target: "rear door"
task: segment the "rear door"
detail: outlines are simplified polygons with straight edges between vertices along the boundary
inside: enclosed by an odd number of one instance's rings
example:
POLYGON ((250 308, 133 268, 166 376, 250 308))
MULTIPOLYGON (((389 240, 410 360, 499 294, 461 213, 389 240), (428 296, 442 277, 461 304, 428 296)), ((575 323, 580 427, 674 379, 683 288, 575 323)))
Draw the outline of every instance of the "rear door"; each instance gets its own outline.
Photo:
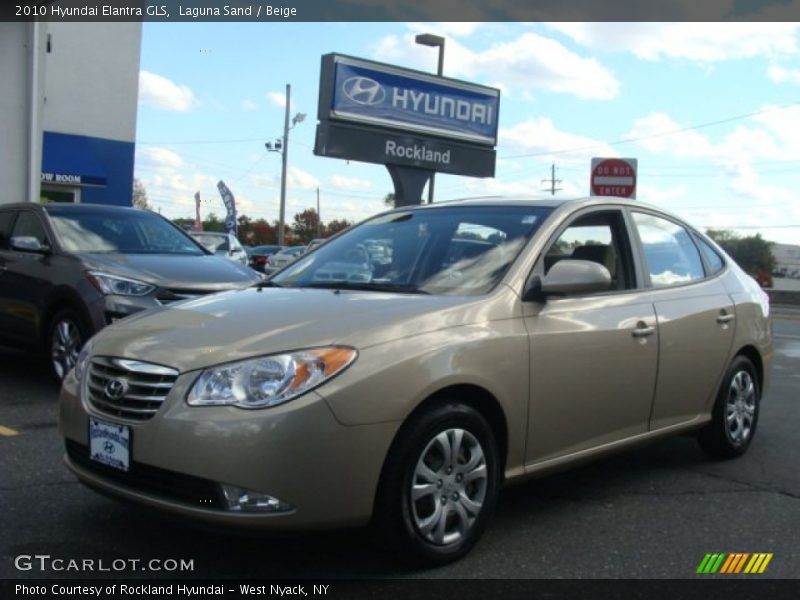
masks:
POLYGON ((647 282, 652 289, 651 294, 658 322, 660 350, 658 378, 649 429, 657 429, 688 422, 698 417, 712 401, 727 362, 735 332, 735 317, 734 306, 713 266, 702 259, 694 238, 684 226, 662 216, 642 211, 632 211, 647 282))

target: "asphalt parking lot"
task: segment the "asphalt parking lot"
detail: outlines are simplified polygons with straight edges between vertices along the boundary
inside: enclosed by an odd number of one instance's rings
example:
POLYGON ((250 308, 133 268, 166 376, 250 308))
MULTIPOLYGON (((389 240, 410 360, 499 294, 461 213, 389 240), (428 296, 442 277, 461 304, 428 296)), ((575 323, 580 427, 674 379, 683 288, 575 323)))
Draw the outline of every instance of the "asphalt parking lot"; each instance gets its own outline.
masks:
POLYGON ((202 529, 104 498, 80 485, 61 463, 63 445, 56 430, 55 408, 57 391, 48 378, 45 367, 29 357, 9 351, 0 351, 0 532, 0 578, 80 577, 299 578, 692 578, 706 553, 774 553, 766 572, 758 577, 795 578, 800 572, 800 470, 796 459, 800 452, 800 310, 779 311, 774 322, 776 353, 772 384, 764 400, 756 438, 747 455, 734 461, 709 461, 690 437, 678 437, 569 471, 503 490, 493 525, 473 552, 460 562, 442 568, 419 570, 375 549, 366 530, 307 535, 246 537, 202 529), (142 571, 139 566, 119 572, 79 573, 37 569, 20 570, 14 560, 20 555, 45 555, 66 559, 192 560, 192 570, 182 572, 142 571))

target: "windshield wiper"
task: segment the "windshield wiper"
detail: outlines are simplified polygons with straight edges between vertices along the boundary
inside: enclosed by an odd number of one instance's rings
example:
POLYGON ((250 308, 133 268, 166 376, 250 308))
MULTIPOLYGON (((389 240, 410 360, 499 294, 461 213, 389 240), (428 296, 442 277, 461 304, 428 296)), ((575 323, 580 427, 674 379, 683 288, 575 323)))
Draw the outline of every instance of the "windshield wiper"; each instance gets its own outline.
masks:
POLYGON ((265 287, 283 288, 287 287, 279 283, 275 282, 271 280, 262 280, 254 284, 250 287, 254 287, 259 291, 265 287))
POLYGON ((358 282, 342 280, 334 281, 316 281, 303 283, 292 287, 345 290, 372 291, 413 294, 430 294, 428 292, 410 284, 377 283, 375 282, 358 282))

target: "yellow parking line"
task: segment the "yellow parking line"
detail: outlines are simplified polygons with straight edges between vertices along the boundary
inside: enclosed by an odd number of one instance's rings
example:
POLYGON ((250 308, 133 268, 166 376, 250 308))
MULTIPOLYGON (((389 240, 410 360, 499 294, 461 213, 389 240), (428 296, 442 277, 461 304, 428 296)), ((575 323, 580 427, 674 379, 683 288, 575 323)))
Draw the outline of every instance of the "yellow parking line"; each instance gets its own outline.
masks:
POLYGON ((4 436, 8 437, 15 436, 19 434, 19 432, 10 428, 0 425, 0 436, 4 436))

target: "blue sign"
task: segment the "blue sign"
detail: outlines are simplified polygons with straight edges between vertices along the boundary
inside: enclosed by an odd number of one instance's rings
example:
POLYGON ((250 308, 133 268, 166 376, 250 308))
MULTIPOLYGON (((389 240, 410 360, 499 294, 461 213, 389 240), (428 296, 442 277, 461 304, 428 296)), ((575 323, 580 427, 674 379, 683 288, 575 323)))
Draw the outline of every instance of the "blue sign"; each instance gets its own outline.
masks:
POLYGON ((492 146, 496 145, 500 93, 497 89, 449 79, 379 63, 331 54, 333 62, 332 90, 329 118, 356 122, 445 137, 492 146))

